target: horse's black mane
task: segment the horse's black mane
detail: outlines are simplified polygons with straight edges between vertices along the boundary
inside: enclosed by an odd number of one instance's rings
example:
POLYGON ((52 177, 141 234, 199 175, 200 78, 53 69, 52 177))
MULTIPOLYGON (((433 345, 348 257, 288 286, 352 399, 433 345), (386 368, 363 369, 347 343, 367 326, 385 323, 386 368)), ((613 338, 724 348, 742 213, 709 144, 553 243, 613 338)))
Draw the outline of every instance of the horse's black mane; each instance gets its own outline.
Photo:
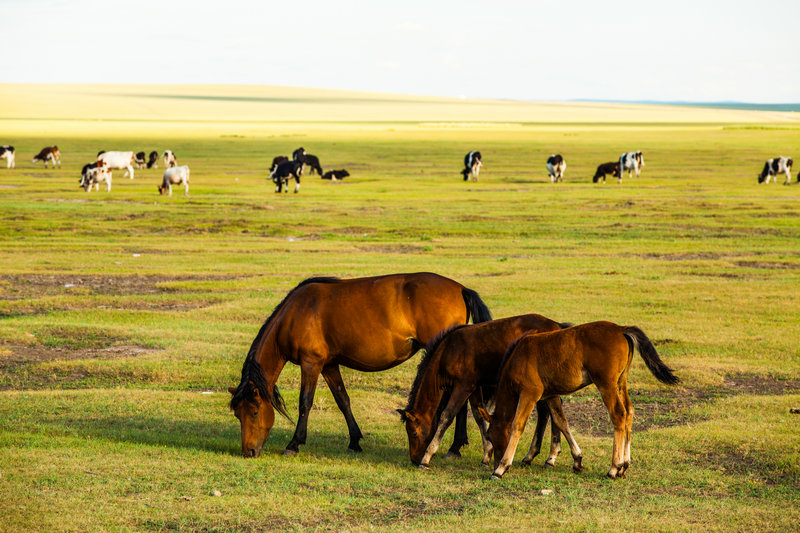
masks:
POLYGON ((425 348, 425 353, 421 359, 417 369, 417 373, 410 392, 406 409, 410 409, 415 402, 423 376, 430 362, 432 355, 444 339, 451 333, 456 330, 466 326, 466 324, 452 326, 442 331, 435 336, 428 344, 425 348))
POLYGON ((230 403, 230 408, 234 409, 242 401, 254 402, 253 388, 248 385, 252 383, 258 390, 260 395, 263 399, 268 400, 279 413, 291 420, 286 410, 285 403, 276 385, 271 392, 262 368, 257 359, 258 346, 268 327, 285 303, 299 288, 312 283, 333 283, 340 280, 335 277, 316 277, 304 280, 289 292, 286 296, 274 309, 262 326, 252 343, 242 368, 241 380, 233 394, 230 403))

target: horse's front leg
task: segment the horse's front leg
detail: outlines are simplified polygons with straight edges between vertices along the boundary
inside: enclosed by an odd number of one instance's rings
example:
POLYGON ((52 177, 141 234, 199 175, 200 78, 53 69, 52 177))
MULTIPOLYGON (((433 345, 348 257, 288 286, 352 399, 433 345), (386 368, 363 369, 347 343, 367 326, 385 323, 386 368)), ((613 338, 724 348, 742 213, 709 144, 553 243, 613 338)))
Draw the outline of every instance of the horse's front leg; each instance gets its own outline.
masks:
POLYGON ((323 367, 322 374, 331 391, 338 406, 345 418, 348 428, 350 440, 348 447, 348 451, 353 452, 362 452, 359 442, 363 436, 351 410, 350 399, 345 388, 338 364, 323 367))
POLYGON ((287 446, 284 452, 285 456, 295 456, 299 450, 299 444, 306 444, 308 418, 313 404, 313 400, 318 379, 321 369, 315 365, 301 365, 301 386, 299 398, 299 414, 295 432, 290 442, 287 446))
POLYGON ((534 433, 534 437, 532 441, 528 452, 521 462, 525 465, 530 465, 535 457, 539 455, 543 441, 543 437, 550 417, 550 410, 545 401, 541 400, 536 403, 537 419, 536 427, 534 433))
POLYGON ((468 444, 467 425, 467 406, 466 401, 456 416, 456 422, 453 442, 445 458, 451 459, 454 458, 461 458, 460 448, 468 444))

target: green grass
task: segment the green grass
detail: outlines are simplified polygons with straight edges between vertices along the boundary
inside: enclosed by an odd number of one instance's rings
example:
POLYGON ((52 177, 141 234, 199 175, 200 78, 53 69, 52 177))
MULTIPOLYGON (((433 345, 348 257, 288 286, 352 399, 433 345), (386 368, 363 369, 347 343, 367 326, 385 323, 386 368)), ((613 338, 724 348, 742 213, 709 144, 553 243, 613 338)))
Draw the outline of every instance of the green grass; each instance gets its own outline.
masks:
MULTIPOLYGON (((788 408, 800 405, 800 322, 799 186, 756 185, 756 175, 767 156, 800 154, 800 139, 792 129, 677 124, 498 128, 437 128, 366 124, 315 126, 302 133, 266 123, 243 130, 203 126, 190 137, 160 134, 154 122, 149 136, 15 136, 17 170, 0 169, 0 511, 0 530, 44 530, 393 530, 795 530, 800 473, 798 418, 788 408), (343 370, 364 435, 362 455, 346 454, 347 428, 328 390, 318 389, 306 444, 295 459, 280 456, 294 426, 279 418, 259 460, 241 459, 238 423, 227 409, 227 386, 236 385, 245 353, 264 318, 296 283, 316 274, 349 277, 424 270, 445 274, 478 291, 497 317, 532 312, 575 323, 603 319, 641 326, 684 382, 677 392, 657 383, 637 357, 629 381, 643 426, 634 423, 633 464, 626 480, 604 480, 611 454, 608 417, 597 409, 597 393, 592 387, 568 399, 587 470, 573 476, 567 450, 552 471, 518 466, 531 433, 524 436, 514 468, 497 484, 480 465, 480 440, 472 424, 464 459, 449 463, 437 457, 428 473, 410 467, 405 432, 393 410, 404 405, 417 360, 376 375, 343 370), (86 193, 77 184, 80 166, 100 149, 171 150, 192 169, 191 196, 158 197, 159 170, 138 170, 134 181, 115 175, 112 192, 86 193), (336 185, 306 175, 299 194, 276 195, 265 178, 268 161, 301 145, 321 158, 324 168, 347 168, 353 176, 336 185), (596 165, 634 148, 644 150, 646 164, 641 178, 597 185, 589 183, 596 165), (480 148, 486 167, 478 183, 463 183, 458 173, 464 152, 480 148), (63 170, 34 168, 28 156, 56 140, 64 155, 63 170), (543 160, 556 151, 567 158, 566 184, 549 184, 543 160), (754 384, 751 388, 732 386, 731 375, 754 384), (578 414, 593 407, 598 416, 581 422, 578 414)), ((289 364, 278 381, 295 415, 299 371, 289 364)))

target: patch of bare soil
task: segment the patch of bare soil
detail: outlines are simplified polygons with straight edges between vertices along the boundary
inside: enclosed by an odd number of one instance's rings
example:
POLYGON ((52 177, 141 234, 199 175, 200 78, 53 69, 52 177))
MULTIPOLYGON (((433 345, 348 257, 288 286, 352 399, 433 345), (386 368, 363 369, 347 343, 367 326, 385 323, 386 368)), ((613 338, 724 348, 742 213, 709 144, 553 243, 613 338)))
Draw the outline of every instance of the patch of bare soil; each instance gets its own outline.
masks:
MULTIPOLYGON (((638 431, 654 428, 660 428, 686 424, 697 419, 692 419, 686 414, 686 410, 699 402, 707 401, 717 398, 742 394, 763 395, 776 395, 792 393, 800 389, 800 379, 778 379, 768 376, 752 374, 733 374, 725 377, 724 387, 712 389, 690 389, 684 388, 646 392, 633 389, 629 391, 634 410, 633 430, 638 431)), ((578 399, 564 398, 564 410, 571 429, 576 433, 597 436, 609 436, 614 434, 607 409, 598 395, 593 397, 583 396, 578 399)))
POLYGON ((35 274, 16 274, 14 275, 0 275, 0 298, 10 300, 20 300, 52 295, 63 294, 71 289, 87 289, 97 294, 119 295, 142 294, 158 294, 166 292, 189 292, 189 290, 181 291, 159 285, 170 282, 219 280, 235 279, 235 276, 130 276, 35 274))
POLYGON ((800 263, 790 263, 775 261, 737 261, 736 264, 741 267, 759 269, 775 270, 786 269, 800 269, 800 263))
POLYGON ((118 345, 99 348, 92 347, 74 350, 62 348, 50 348, 39 345, 11 344, 0 344, 0 368, 2 370, 18 366, 58 360, 101 359, 114 359, 139 356, 157 351, 157 349, 149 348, 136 345, 118 345))

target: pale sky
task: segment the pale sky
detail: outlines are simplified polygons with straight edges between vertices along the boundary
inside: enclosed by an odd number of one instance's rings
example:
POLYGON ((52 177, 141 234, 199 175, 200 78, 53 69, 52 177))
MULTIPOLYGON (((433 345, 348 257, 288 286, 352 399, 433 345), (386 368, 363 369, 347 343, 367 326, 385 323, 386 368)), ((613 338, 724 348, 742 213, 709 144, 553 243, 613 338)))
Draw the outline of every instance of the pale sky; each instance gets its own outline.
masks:
POLYGON ((652 2, 630 1, 475 1, 447 2, 407 0, 401 2, 361 1, 256 2, 233 0, 226 1, 0 0, 0 47, 3 51, 0 82, 155 83, 205 83, 279 85, 425 95, 544 100, 590 99, 684 101, 739 101, 765 103, 800 102, 800 0, 727 1, 683 0, 652 2))

